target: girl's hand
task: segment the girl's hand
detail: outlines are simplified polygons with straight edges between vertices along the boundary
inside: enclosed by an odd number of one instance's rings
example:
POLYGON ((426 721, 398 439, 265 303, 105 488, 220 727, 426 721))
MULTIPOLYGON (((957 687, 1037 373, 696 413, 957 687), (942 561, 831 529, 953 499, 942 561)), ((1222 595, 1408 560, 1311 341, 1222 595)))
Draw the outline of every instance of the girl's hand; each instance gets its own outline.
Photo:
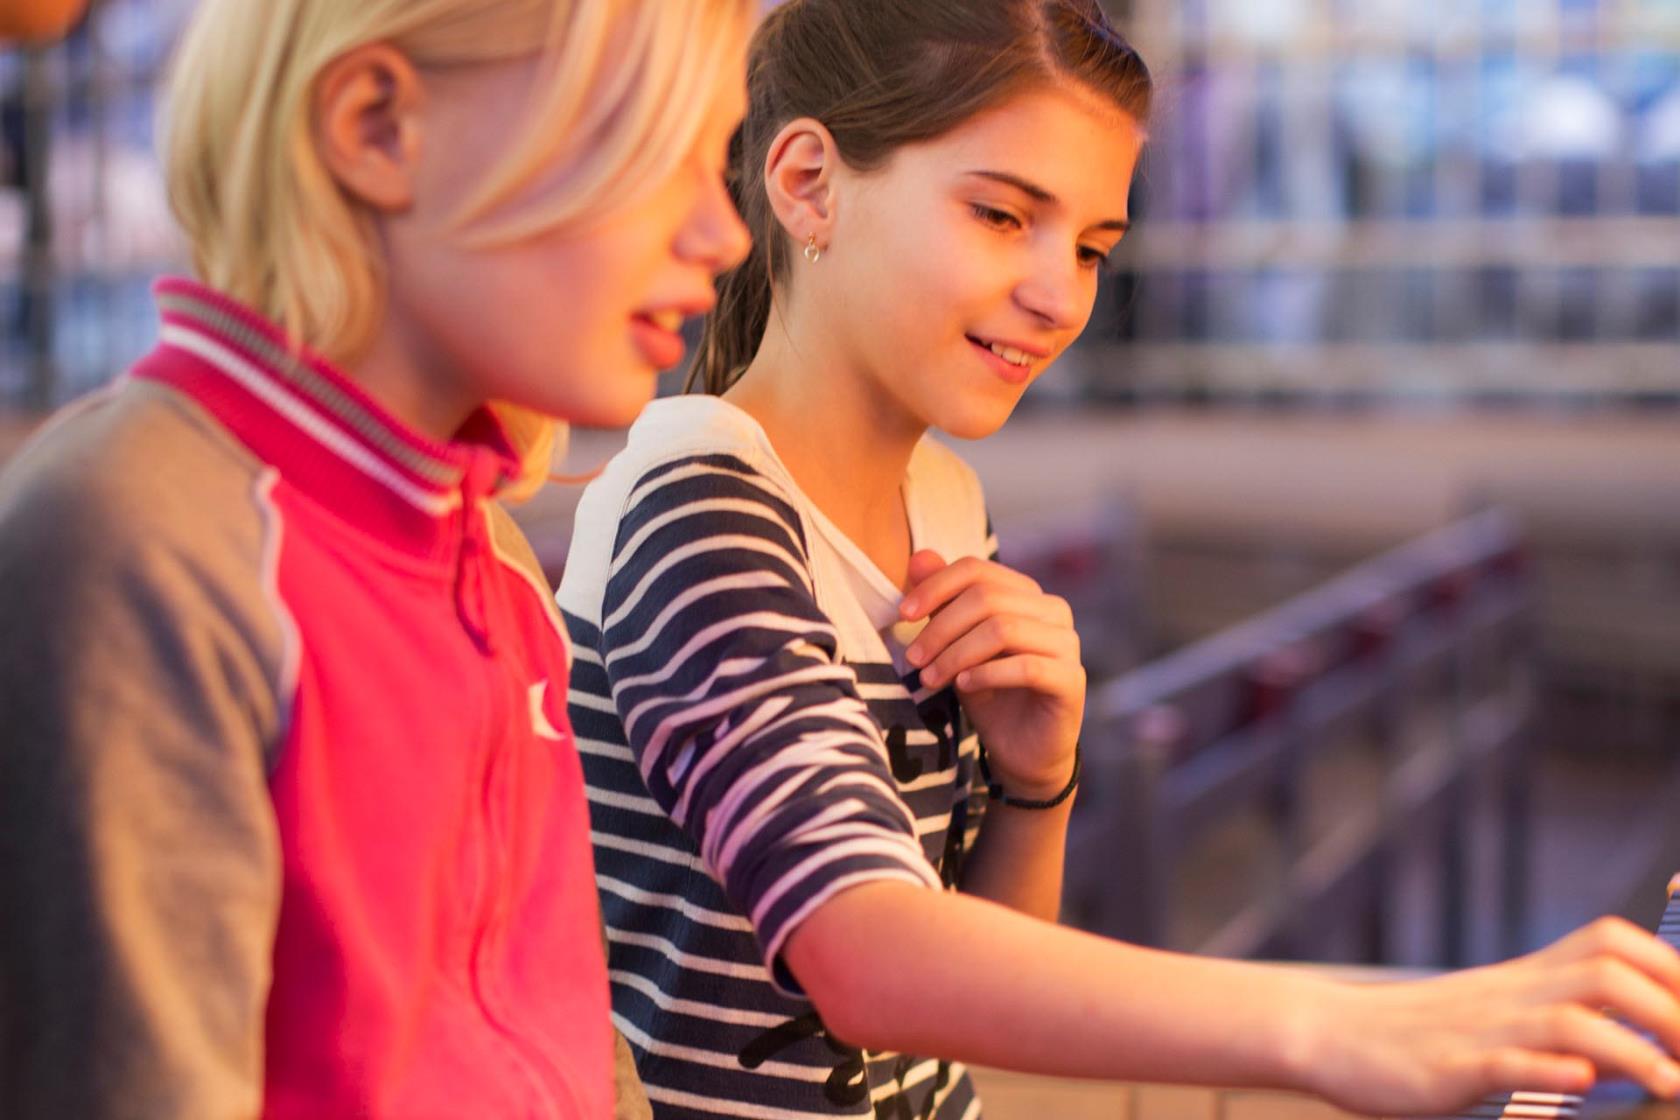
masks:
POLYGON ((1032 579, 994 562, 965 557, 949 565, 936 553, 926 549, 910 557, 910 590, 900 607, 905 620, 931 619, 907 650, 908 660, 920 669, 923 684, 938 688, 954 680, 960 700, 987 749, 992 776, 1010 796, 1045 800, 1062 791, 1070 777, 1084 709, 1086 681, 1070 608, 1064 600, 1044 593, 1032 579))
POLYGON ((1299 1051, 1304 1083, 1344 1108, 1388 1114, 1442 1114, 1497 1092, 1517 1090, 1578 1094, 1590 1089, 1598 1073, 1635 1080, 1662 1099, 1680 1094, 1680 1068, 1663 1050, 1607 1016, 1606 1011, 1653 1035, 1670 1054, 1680 1052, 1680 953, 1626 921, 1606 917, 1539 952, 1504 963, 1426 980, 1341 988, 1319 1031, 1299 1051))

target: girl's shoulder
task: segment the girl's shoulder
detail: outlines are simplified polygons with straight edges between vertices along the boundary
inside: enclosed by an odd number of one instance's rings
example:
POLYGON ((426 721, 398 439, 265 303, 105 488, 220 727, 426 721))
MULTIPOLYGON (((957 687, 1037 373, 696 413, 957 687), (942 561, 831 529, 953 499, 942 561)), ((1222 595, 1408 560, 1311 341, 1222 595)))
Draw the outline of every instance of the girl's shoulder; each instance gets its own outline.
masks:
POLYGON ((239 574, 256 591, 262 571, 256 560, 270 531, 264 506, 251 500, 266 467, 196 402, 168 386, 124 377, 58 412, 0 470, 0 536, 9 547, 0 550, 13 563, 28 555, 53 568, 58 579, 79 571, 88 579, 149 583, 165 572, 191 572, 201 581, 212 570, 239 574), (178 562, 160 563, 165 555, 178 562))
POLYGON ((627 444, 585 489, 579 500, 558 600, 563 609, 589 620, 599 609, 599 600, 616 544, 627 523, 658 516, 663 505, 686 500, 695 489, 725 489, 733 499, 757 501, 803 539, 809 517, 799 493, 756 421, 732 404, 714 396, 687 395, 654 401, 630 428, 627 444))
POLYGON ((630 429, 627 444, 589 489, 623 494, 627 504, 643 492, 643 483, 681 463, 731 462, 785 493, 797 491, 759 423, 744 411, 719 397, 695 394, 662 399, 649 405, 630 429))

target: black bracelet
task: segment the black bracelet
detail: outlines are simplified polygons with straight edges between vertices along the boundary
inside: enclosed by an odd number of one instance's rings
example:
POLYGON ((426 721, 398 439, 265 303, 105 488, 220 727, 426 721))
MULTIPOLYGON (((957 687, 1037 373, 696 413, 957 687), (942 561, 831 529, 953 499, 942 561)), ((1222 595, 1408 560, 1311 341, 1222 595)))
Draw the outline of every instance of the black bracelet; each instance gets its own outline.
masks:
POLYGON ((1079 782, 1081 770, 1081 745, 1076 741, 1073 768, 1066 786, 1052 798, 1040 800, 1019 798, 1006 794, 1000 784, 993 782, 984 753, 980 757, 982 776, 989 786, 989 799, 1011 807, 1032 810, 1041 810, 1053 808, 1063 803, 1073 794, 1079 782))

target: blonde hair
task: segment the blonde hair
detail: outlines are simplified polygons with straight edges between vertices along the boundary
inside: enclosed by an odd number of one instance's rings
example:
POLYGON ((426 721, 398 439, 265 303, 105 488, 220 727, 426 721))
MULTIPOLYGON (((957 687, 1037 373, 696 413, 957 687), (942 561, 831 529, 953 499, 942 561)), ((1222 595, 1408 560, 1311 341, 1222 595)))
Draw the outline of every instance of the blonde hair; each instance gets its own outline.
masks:
MULTIPOLYGON (((523 130, 456 219, 463 239, 479 248, 508 243, 544 230, 585 223, 664 181, 688 156, 703 126, 715 76, 736 55, 756 9, 752 0, 238 0, 202 0, 178 49, 169 80, 164 158, 171 206, 185 231, 199 278, 275 320, 293 340, 341 364, 353 363, 368 345, 384 313, 386 284, 372 215, 339 188, 316 153, 310 126, 314 80, 333 59, 365 43, 388 42, 421 68, 542 57, 544 72, 523 130), (565 170, 546 207, 497 222, 496 210, 552 166, 565 170)), ((546 480, 558 428, 556 419, 508 405, 494 405, 525 463, 514 497, 528 496, 546 480)))

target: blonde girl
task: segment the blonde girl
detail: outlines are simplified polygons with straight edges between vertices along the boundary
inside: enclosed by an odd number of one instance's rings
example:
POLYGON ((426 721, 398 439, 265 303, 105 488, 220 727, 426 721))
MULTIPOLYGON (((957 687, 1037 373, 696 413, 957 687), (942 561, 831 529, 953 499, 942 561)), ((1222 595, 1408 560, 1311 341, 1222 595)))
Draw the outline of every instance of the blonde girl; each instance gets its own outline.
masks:
POLYGON ((581 776, 566 716, 567 645, 531 552, 500 506, 546 478, 557 420, 622 425, 651 397, 656 371, 681 357, 680 321, 710 307, 712 277, 741 260, 748 240, 721 181, 727 140, 743 108, 742 55, 754 4, 740 0, 203 0, 185 34, 168 88, 167 178, 196 276, 159 283, 160 343, 109 391, 60 418, 0 474, 0 1048, 0 1113, 23 1117, 612 1116, 613 1045, 581 776))
POLYGON ((1148 72, 1091 0, 788 0, 760 28, 749 62, 749 111, 736 141, 733 185, 756 242, 752 257, 722 282, 698 374, 707 394, 654 403, 584 500, 560 598, 577 642, 572 711, 589 784, 616 1013, 659 1117, 973 1117, 979 1110, 963 1061, 1068 1076, 1291 1087, 1358 1109, 1413 1114, 1457 1106, 1496 1088, 1581 1089, 1599 1068, 1631 1074, 1667 1096, 1680 1075, 1661 1049, 1598 1013, 1609 1005, 1672 1047, 1680 1040, 1680 956, 1625 923, 1600 923, 1531 958, 1428 982, 1358 988, 1303 974, 1147 950, 1055 926, 1085 684, 1067 606, 995 561, 976 479, 926 432, 978 438, 1001 426, 1025 389, 1078 336, 1093 306, 1097 270, 1127 229, 1127 196, 1150 104, 1148 72))

